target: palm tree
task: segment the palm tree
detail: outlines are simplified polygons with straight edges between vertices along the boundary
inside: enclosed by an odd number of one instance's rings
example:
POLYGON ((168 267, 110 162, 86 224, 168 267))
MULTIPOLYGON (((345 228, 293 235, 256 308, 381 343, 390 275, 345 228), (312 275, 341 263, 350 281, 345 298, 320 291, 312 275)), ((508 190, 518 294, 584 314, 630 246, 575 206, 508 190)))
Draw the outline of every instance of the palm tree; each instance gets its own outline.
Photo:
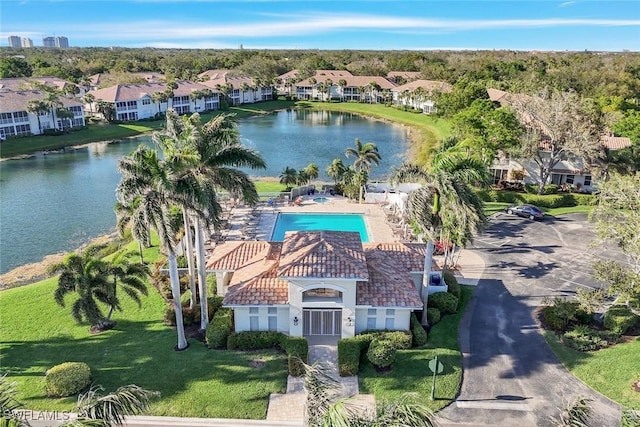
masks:
POLYGON ((131 221, 135 236, 145 236, 144 230, 151 228, 156 230, 168 256, 170 281, 171 281, 173 301, 176 315, 176 325, 178 337, 177 350, 187 349, 188 344, 185 337, 180 298, 180 289, 175 248, 175 234, 172 229, 170 207, 175 206, 189 209, 201 217, 206 217, 202 204, 193 190, 194 186, 193 178, 186 171, 184 159, 194 155, 192 151, 184 153, 176 147, 169 147, 162 160, 157 152, 141 144, 130 156, 123 157, 118 164, 118 170, 123 175, 116 191, 118 201, 124 205, 132 207, 131 221))
POLYGON ((96 246, 90 246, 81 253, 69 253, 62 262, 52 265, 49 269, 50 274, 60 274, 57 287, 54 293, 55 300, 60 306, 65 307, 65 296, 70 293, 78 293, 78 299, 72 304, 72 316, 79 323, 86 319, 92 327, 102 328, 106 327, 105 318, 99 306, 98 301, 108 305, 114 304, 109 277, 109 264, 95 257, 102 247, 96 246))
POLYGON ((117 294, 118 287, 121 287, 124 292, 140 306, 141 304, 139 294, 148 295, 145 280, 149 272, 148 268, 144 264, 130 262, 128 258, 130 254, 125 251, 121 251, 114 256, 108 269, 112 281, 111 298, 110 308, 106 320, 110 321, 112 314, 115 309, 122 311, 117 294))
POLYGON ((23 406, 23 404, 17 400, 18 393, 16 389, 16 383, 14 382, 9 383, 6 379, 6 374, 0 376, 0 426, 17 427, 29 426, 29 424, 23 415, 22 417, 19 411, 23 406))
POLYGON ((318 178, 319 176, 319 171, 318 166, 314 163, 309 163, 303 170, 309 180, 313 180, 318 178))
MULTIPOLYGON (((469 185, 470 180, 486 175, 486 166, 471 159, 461 158, 458 162, 441 160, 430 172, 413 164, 405 164, 396 170, 392 178, 392 182, 421 182, 423 186, 409 194, 406 212, 409 221, 415 224, 427 241, 423 282, 421 292, 425 307, 427 306, 428 290, 434 243, 442 238, 443 233, 447 236, 447 240, 463 247, 486 225, 487 220, 483 210, 483 203, 469 185), (478 171, 470 171, 474 167, 478 167, 478 171)), ((422 322, 427 326, 426 308, 423 312, 422 322)))
POLYGON ((298 174, 296 170, 287 166, 281 173, 279 178, 279 182, 282 184, 286 185, 287 187, 291 187, 294 185, 296 185, 298 174))
POLYGON ((334 180, 336 186, 341 177, 344 173, 346 168, 340 158, 335 158, 329 166, 327 167, 325 171, 328 176, 334 180))
POLYGON ((341 101, 344 101, 344 90, 347 85, 347 81, 344 79, 340 79, 338 82, 339 87, 340 85, 341 91, 341 101))
POLYGON ((310 178, 307 174, 305 169, 302 169, 298 171, 296 179, 296 185, 301 186, 307 185, 310 179, 310 178))
POLYGON ((39 133, 42 133, 42 129, 40 117, 41 113, 47 112, 49 109, 47 105, 44 101, 40 100, 32 100, 27 103, 26 110, 28 112, 36 115, 38 124, 39 133))
MULTIPOLYGON (((190 120, 196 127, 199 138, 194 140, 197 158, 190 166, 189 172, 193 177, 194 182, 198 182, 201 199, 206 209, 207 217, 203 218, 192 214, 185 216, 195 218, 195 238, 198 248, 197 255, 199 279, 199 289, 201 309, 201 329, 205 329, 208 322, 206 290, 207 291, 205 264, 204 241, 202 230, 211 226, 217 227, 220 223, 222 211, 218 201, 218 189, 223 189, 231 193, 240 194, 244 202, 251 205, 255 204, 259 199, 255 185, 246 173, 235 168, 266 169, 266 163, 259 153, 244 146, 240 142, 240 136, 234 114, 222 114, 215 117, 201 127, 198 114, 191 116, 190 120)), ((185 222, 185 229, 190 229, 189 223, 185 222)))
POLYGON ((88 92, 83 95, 82 99, 84 103, 89 105, 89 107, 91 115, 93 115, 93 104, 95 101, 95 97, 92 93, 88 92))
MULTIPOLYGON (((350 147, 346 149, 345 154, 346 158, 354 157, 353 167, 356 172, 363 170, 368 174, 370 173, 372 163, 379 165, 381 158, 375 143, 369 142, 363 144, 357 137, 355 140, 355 148, 350 147)), ((361 185, 359 192, 359 200, 362 204, 362 197, 363 189, 361 185)), ((364 184, 366 185, 366 180, 364 184)))

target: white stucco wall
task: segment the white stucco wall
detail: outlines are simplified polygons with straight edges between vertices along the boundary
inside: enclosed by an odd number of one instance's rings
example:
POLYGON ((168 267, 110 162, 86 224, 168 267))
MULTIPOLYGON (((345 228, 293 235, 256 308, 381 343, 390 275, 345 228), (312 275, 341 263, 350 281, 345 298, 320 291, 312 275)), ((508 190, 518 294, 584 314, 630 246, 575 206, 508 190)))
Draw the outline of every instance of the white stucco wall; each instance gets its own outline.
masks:
POLYGON ((393 330, 410 330, 410 318, 411 310, 402 308, 390 308, 396 311, 394 315, 387 315, 387 307, 356 307, 355 326, 355 333, 357 334, 368 329, 386 329, 386 322, 387 318, 393 318, 393 330), (375 326, 371 327, 368 327, 369 323, 368 320, 370 317, 375 318, 375 326), (369 316, 369 309, 375 309, 375 316, 369 316))
POLYGON ((251 316, 258 316, 258 330, 263 331, 269 331, 269 326, 268 319, 270 316, 268 313, 268 307, 276 308, 276 312, 277 324, 276 331, 288 334, 290 333, 289 308, 285 306, 263 306, 257 307, 258 311, 257 315, 255 314, 251 314, 251 307, 233 307, 235 330, 236 332, 251 331, 251 316))

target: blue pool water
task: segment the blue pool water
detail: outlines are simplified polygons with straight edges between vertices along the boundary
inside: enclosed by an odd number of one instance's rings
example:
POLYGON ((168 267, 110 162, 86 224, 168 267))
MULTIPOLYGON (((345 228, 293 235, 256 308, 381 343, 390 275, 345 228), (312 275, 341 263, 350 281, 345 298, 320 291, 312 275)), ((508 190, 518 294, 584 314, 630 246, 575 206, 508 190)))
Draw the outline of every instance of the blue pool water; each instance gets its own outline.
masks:
POLYGON ((305 213, 299 214, 279 213, 271 240, 274 241, 282 241, 286 231, 317 231, 321 230, 338 231, 354 231, 359 232, 362 242, 368 242, 369 239, 364 220, 363 215, 359 214, 319 214, 305 213))

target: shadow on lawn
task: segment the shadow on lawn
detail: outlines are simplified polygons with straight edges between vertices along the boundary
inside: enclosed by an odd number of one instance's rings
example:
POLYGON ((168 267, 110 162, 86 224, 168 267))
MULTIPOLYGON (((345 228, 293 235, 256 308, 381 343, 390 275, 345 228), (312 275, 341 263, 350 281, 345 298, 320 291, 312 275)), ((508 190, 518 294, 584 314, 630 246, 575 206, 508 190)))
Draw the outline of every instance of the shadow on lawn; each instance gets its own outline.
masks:
POLYGON ((160 391, 164 399, 185 391, 191 382, 214 380, 227 385, 254 381, 261 384, 274 383, 273 392, 282 392, 286 386, 286 355, 273 351, 247 352, 209 350, 203 343, 193 339, 189 340, 190 346, 185 352, 175 352, 176 331, 168 327, 159 327, 158 322, 119 320, 115 328, 100 334, 78 338, 62 335, 39 341, 25 342, 11 341, 2 343, 2 369, 11 377, 43 377, 46 370, 57 364, 69 361, 85 361, 92 369, 93 382, 104 386, 106 390, 113 390, 124 384, 136 384, 147 389, 160 391), (250 362, 257 357, 265 361, 265 367, 258 369, 250 367, 250 362))

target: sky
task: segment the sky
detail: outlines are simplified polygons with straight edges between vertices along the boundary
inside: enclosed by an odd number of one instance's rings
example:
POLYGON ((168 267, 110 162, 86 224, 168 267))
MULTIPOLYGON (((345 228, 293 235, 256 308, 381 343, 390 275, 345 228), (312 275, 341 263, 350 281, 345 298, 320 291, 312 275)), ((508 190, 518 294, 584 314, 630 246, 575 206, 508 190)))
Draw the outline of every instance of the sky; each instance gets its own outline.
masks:
POLYGON ((228 1, 206 0, 129 0, 125 1, 89 0, 3 0, 0 6, 0 46, 8 46, 7 37, 11 35, 31 38, 35 46, 42 46, 42 38, 46 36, 67 36, 71 47, 101 46, 176 48, 312 49, 413 50, 465 50, 490 49, 561 51, 640 51, 640 0, 611 1, 579 0, 522 0, 500 1, 485 0, 335 1, 312 0, 304 1, 242 0, 228 1))

